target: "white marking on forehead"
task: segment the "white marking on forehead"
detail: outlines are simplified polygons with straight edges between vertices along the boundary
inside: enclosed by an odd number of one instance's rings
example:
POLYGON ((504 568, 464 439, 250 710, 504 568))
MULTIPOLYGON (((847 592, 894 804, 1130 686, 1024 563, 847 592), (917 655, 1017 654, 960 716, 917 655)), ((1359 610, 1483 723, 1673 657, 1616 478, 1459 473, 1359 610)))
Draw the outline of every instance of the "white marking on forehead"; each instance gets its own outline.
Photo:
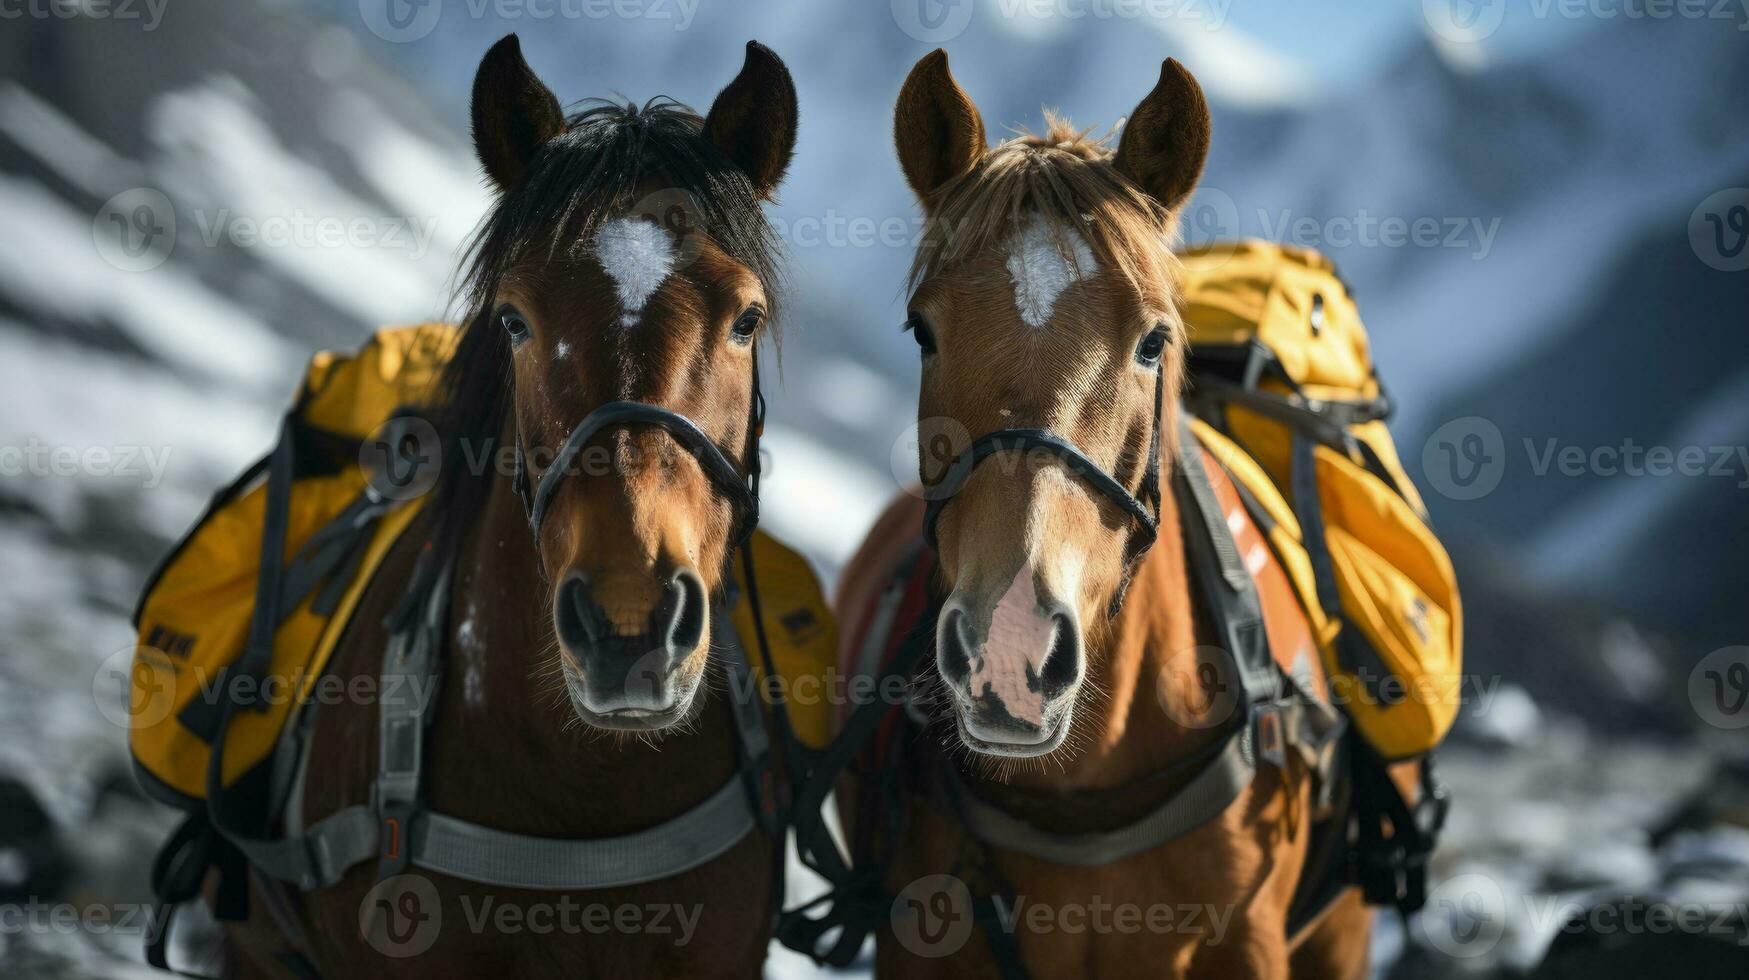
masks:
POLYGON ((561 340, 555 345, 554 354, 554 359, 561 361, 569 357, 570 353, 570 347, 568 342, 561 340))
POLYGON ((645 304, 672 271, 675 261, 674 243, 665 230, 653 222, 631 218, 621 218, 604 222, 596 232, 594 247, 596 258, 615 286, 622 309, 621 324, 628 326, 635 324, 645 304))
POLYGON ((1015 302, 1022 319, 1030 326, 1041 327, 1051 318, 1055 302, 1062 292, 1074 283, 1095 273, 1097 265, 1092 251, 1082 236, 1073 229, 1056 227, 1039 214, 1032 213, 1010 242, 1006 266, 1015 285, 1015 302))

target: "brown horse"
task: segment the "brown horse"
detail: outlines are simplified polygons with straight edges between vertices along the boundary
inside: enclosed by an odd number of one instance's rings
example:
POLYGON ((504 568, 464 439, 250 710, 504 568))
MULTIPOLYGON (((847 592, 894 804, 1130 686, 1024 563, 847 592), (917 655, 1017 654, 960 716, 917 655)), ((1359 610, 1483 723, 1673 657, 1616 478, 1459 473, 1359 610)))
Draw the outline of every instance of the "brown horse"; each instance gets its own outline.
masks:
MULTIPOLYGON (((902 168, 930 227, 914 264, 908 329, 921 347, 920 427, 966 453, 968 440, 998 431, 1044 431, 1066 440, 1122 489, 1102 493, 1059 452, 994 451, 972 465, 934 516, 937 598, 932 671, 941 743, 923 758, 974 799, 1046 832, 1067 837, 1125 826, 1180 790, 1221 735, 1205 670, 1232 662, 1197 655, 1220 642, 1194 594, 1175 495, 1148 492, 1177 459, 1177 407, 1186 339, 1175 301, 1177 213, 1200 177, 1211 132, 1201 88, 1175 60, 1127 121, 1116 150, 1051 116, 1046 132, 987 145, 980 114, 936 51, 915 66, 897 99, 894 130, 902 168), (1159 534, 1138 564, 1142 518, 1113 501, 1154 497, 1159 534)), ((885 884, 899 898, 877 938, 876 974, 909 977, 997 973, 1004 961, 994 942, 954 927, 970 910, 920 923, 907 917, 1003 885, 1015 901, 1006 931, 1030 976, 1364 977, 1370 912, 1349 892, 1295 948, 1284 925, 1309 855, 1312 774, 1292 755, 1284 766, 1258 765, 1255 778, 1215 817, 1159 846, 1092 867, 1059 863, 976 840, 938 791, 943 778, 918 776, 885 884)), ((839 600, 847 650, 863 643, 851 624, 892 572, 897 542, 913 541, 925 530, 925 503, 902 497, 845 572, 839 600)), ((925 486, 941 486, 942 469, 925 465, 925 486)))
MULTIPOLYGON (((527 66, 513 34, 487 52, 474 82, 471 123, 479 160, 499 195, 471 251, 466 295, 471 307, 439 400, 444 469, 425 507, 369 587, 329 668, 341 678, 374 680, 382 666, 387 618, 425 551, 455 554, 441 692, 426 742, 425 804, 432 811, 514 834, 561 839, 613 838, 660 824, 697 805, 736 773, 736 745, 720 674, 710 606, 721 591, 742 513, 697 457, 661 428, 609 428, 590 441, 600 473, 585 465, 546 498, 534 535, 504 451, 525 448, 533 482, 580 421, 608 402, 644 402, 688 418, 744 474, 758 387, 753 351, 775 310, 777 241, 761 209, 789 164, 798 116, 789 72, 771 51, 750 42, 744 67, 704 117, 665 99, 639 107, 601 103, 570 116, 527 66)), ((487 886, 414 868, 430 888, 396 940, 433 922, 421 939, 386 948, 368 943, 360 925, 374 912, 368 899, 379 874, 374 861, 357 865, 333 888, 291 895, 252 875, 251 920, 229 931, 236 975, 281 975, 287 924, 324 977, 758 976, 771 933, 776 841, 753 831, 715 858, 671 878, 572 893, 487 886)), ((378 768, 376 707, 351 701, 316 711, 299 814, 304 824, 369 799, 378 768)))

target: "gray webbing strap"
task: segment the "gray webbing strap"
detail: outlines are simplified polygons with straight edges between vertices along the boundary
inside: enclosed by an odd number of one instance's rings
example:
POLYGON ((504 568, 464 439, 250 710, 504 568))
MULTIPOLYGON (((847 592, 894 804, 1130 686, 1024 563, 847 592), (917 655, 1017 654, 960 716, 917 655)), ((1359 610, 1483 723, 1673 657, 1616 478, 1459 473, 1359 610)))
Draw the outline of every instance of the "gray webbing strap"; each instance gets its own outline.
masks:
MULTIPOLYGON (((968 831, 984 844, 1061 864, 1082 867, 1097 867, 1154 849, 1187 833, 1223 812, 1252 781, 1256 766, 1251 725, 1246 725, 1229 737, 1224 748, 1186 784, 1162 804, 1134 822, 1113 830, 1093 833, 1055 833, 1037 827, 982 800, 968 790, 959 792, 961 813, 968 831)), ((949 779, 959 779, 949 768, 949 779)))
MULTIPOLYGON (((629 885, 677 875, 705 863, 724 853, 755 827, 754 815, 738 776, 731 779, 699 805, 658 826, 619 837, 576 840, 533 837, 501 831, 426 810, 413 825, 408 856, 412 866, 482 884, 530 889, 583 890, 629 885)), ((355 804, 315 823, 303 837, 251 844, 244 849, 250 861, 269 874, 307 891, 336 884, 351 867, 371 859, 378 851, 378 819, 369 806, 355 804)))
MULTIPOLYGON (((1192 779, 1159 806, 1127 825, 1109 831, 1086 833, 1055 833, 1037 827, 977 797, 962 784, 954 786, 960 813, 971 835, 986 845, 1069 866, 1098 867, 1157 848, 1199 827, 1227 809, 1254 778, 1258 756, 1255 741, 1257 726, 1249 724, 1235 730, 1224 746, 1192 779)), ((1304 740, 1322 735, 1322 723, 1310 717, 1310 707, 1298 697, 1290 696, 1267 706, 1281 717, 1286 743, 1304 753, 1304 740)), ((949 766, 945 777, 957 782, 960 776, 949 766)))
POLYGON ((446 562, 432 587, 420 620, 409 629, 400 630, 391 636, 382 661, 378 707, 378 773, 373 788, 373 802, 380 821, 379 878, 385 878, 404 871, 412 857, 408 839, 420 806, 424 733, 435 706, 438 651, 442 646, 451 568, 446 562))
POLYGON ((767 832, 777 833, 779 821, 770 737, 762 708, 761 681, 754 678, 750 661, 730 618, 724 610, 713 610, 713 636, 725 655, 721 659, 727 676, 729 704, 736 731, 740 777, 745 786, 750 806, 767 832))
POLYGON ((737 774, 697 806, 658 826, 619 837, 576 840, 531 837, 504 832, 427 811, 413 827, 412 864, 443 874, 483 884, 530 889, 577 890, 615 887, 671 877, 700 866, 725 852, 753 829, 756 820, 737 774))
POLYGON ((349 868, 375 855, 378 841, 376 815, 368 805, 354 805, 343 809, 315 823, 302 835, 269 840, 234 841, 251 863, 274 878, 291 883, 301 890, 310 891, 328 887, 338 882, 349 868))
POLYGON ((1203 465, 1201 446, 1187 420, 1187 411, 1179 411, 1179 463, 1174 474, 1181 508, 1185 510, 1186 547, 1193 565, 1193 577, 1202 581, 1224 645, 1234 658, 1249 704, 1258 705, 1276 699, 1280 675, 1271 655, 1261 605, 1254 582, 1243 561, 1221 505, 1203 465))

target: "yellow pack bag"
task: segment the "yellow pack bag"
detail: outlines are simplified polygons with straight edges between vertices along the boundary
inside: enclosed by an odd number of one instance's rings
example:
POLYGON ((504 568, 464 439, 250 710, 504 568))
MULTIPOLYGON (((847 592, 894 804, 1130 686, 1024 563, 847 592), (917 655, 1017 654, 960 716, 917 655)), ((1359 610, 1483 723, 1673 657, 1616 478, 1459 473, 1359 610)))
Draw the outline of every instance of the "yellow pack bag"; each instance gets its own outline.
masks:
POLYGON ((1302 598, 1317 634, 1333 694, 1371 748, 1388 760, 1416 757, 1438 745, 1456 717, 1461 685, 1462 612, 1450 559, 1427 522, 1423 501, 1404 471, 1386 425, 1392 404, 1375 374, 1366 333, 1354 301, 1328 259, 1310 250, 1258 241, 1219 243, 1185 252, 1184 305, 1190 348, 1186 402, 1199 419, 1198 434, 1237 478, 1302 598))
POLYGON ((148 580, 133 619, 139 635, 131 675, 130 746, 140 782, 159 799, 189 808, 206 798, 209 755, 223 702, 234 692, 252 705, 236 713, 226 737, 223 782, 227 787, 268 759, 289 714, 317 681, 371 574, 419 508, 419 497, 396 501, 376 492, 361 462, 361 447, 398 411, 409 417, 424 403, 456 336, 449 325, 432 324, 377 332, 356 354, 320 353, 313 358, 284 421, 277 447, 216 494, 206 511, 148 580), (277 464, 288 478, 279 618, 268 663, 254 665, 247 680, 235 669, 248 644, 259 584, 270 485, 277 464))

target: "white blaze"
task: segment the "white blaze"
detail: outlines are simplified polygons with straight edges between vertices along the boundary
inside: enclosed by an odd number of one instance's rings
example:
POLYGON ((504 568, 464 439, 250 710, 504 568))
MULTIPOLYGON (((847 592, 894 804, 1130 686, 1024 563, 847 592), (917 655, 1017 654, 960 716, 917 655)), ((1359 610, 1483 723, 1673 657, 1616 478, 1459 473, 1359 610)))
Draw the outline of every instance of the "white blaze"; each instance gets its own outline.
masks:
POLYGON ((674 243, 666 231, 652 221, 630 218, 621 218, 602 223, 595 236, 595 254, 604 271, 615 284, 622 310, 621 324, 629 326, 636 322, 645 304, 672 271, 675 261, 674 243))
POLYGON ((1015 302, 1022 319, 1030 326, 1041 327, 1051 318, 1055 302, 1061 293, 1074 283, 1095 273, 1098 267, 1091 249, 1081 235, 1072 229, 1057 229, 1041 215, 1032 212, 1011 241, 1006 265, 1015 287, 1015 302))

